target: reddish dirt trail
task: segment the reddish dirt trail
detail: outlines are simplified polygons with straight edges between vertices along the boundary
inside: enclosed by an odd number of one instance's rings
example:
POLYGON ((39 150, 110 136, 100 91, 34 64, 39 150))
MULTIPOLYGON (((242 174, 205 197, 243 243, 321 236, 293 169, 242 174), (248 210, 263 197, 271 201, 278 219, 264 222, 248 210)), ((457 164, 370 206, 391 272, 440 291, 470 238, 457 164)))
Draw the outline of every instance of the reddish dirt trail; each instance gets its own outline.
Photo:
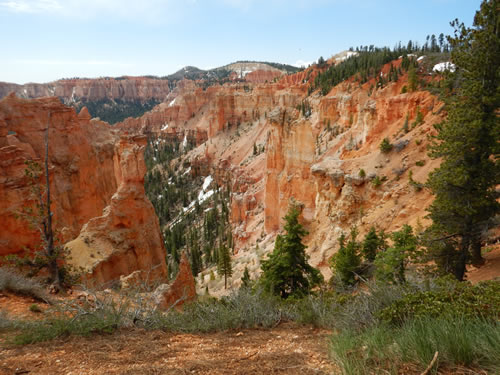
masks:
POLYGON ((467 279, 473 283, 475 283, 486 280, 490 280, 500 276, 500 246, 495 245, 492 250, 484 255, 485 263, 484 265, 478 268, 472 267, 469 268, 469 272, 467 274, 467 279))
POLYGON ((327 350, 330 332, 323 330, 291 324, 283 324, 271 330, 248 330, 206 334, 175 334, 158 331, 146 331, 140 330, 124 331, 111 335, 100 335, 87 338, 76 337, 17 348, 4 349, 0 351, 0 375, 25 374, 55 374, 78 375, 105 374, 231 374, 239 375, 248 374, 329 374, 336 373, 335 367, 328 357, 327 350))

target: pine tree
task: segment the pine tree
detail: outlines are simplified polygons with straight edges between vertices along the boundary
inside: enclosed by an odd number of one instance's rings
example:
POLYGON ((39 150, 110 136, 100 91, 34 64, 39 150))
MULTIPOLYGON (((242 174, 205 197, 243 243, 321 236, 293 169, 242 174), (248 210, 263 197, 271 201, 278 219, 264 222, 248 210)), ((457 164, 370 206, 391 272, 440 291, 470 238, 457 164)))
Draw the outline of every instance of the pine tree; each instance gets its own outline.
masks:
POLYGON ((298 221, 299 212, 297 208, 292 207, 285 217, 285 235, 277 235, 274 251, 270 254, 268 259, 262 262, 262 272, 261 282, 265 290, 285 298, 290 296, 299 297, 305 295, 314 287, 320 284, 323 278, 319 271, 311 266, 308 262, 308 257, 305 252, 305 246, 302 242, 302 238, 308 233, 298 221))
POLYGON ((354 227, 351 231, 349 241, 345 245, 345 237, 343 233, 339 239, 339 243, 340 247, 338 252, 330 259, 332 269, 335 274, 339 276, 343 284, 350 285, 355 284, 355 273, 358 269, 361 262, 359 255, 360 245, 356 240, 358 232, 354 227))
POLYGON ((416 90, 418 86, 418 79, 417 74, 414 63, 412 61, 409 66, 408 73, 408 88, 410 92, 412 92, 416 90))
POLYGON ((386 250, 378 253, 375 259, 376 273, 376 278, 378 281, 403 283, 406 281, 405 272, 409 261, 416 256, 417 243, 417 239, 411 226, 405 224, 401 230, 396 232, 392 233, 391 237, 393 241, 393 245, 386 250))
POLYGON ((472 28, 467 28, 456 20, 452 24, 455 28, 455 36, 448 39, 452 47, 452 61, 457 69, 448 79, 455 83, 447 87, 457 87, 447 99, 448 115, 446 122, 437 126, 438 133, 430 153, 431 157, 443 159, 442 164, 430 174, 427 184, 436 198, 428 211, 433 222, 431 232, 440 234, 436 241, 453 241, 457 257, 456 265, 453 273, 458 280, 463 280, 468 260, 479 265, 482 261, 481 254, 481 232, 492 217, 500 211, 500 206, 496 200, 495 187, 499 182, 500 170, 500 142, 500 123, 498 117, 500 99, 499 84, 500 50, 500 39, 499 0, 484 0, 475 16, 472 28))
POLYGON ((225 289, 227 289, 227 279, 232 276, 232 268, 230 252, 228 247, 223 244, 222 243, 219 247, 218 261, 217 266, 217 271, 219 275, 224 275, 224 281, 225 289))
POLYGON ((241 279, 241 287, 244 288, 250 288, 251 284, 251 280, 248 268, 246 265, 244 271, 242 278, 241 279))
POLYGON ((362 246, 362 251, 364 256, 367 261, 372 262, 375 260, 376 254, 379 247, 379 238, 377 235, 375 227, 372 226, 367 234, 364 239, 362 246))

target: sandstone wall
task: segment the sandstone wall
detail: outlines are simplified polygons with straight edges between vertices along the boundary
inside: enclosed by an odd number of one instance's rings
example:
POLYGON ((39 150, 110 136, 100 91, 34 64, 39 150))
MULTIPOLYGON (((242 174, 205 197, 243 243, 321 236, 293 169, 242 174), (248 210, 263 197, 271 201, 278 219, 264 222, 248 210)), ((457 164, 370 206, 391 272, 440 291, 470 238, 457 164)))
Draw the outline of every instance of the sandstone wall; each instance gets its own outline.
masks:
POLYGON ((19 253, 25 246, 34 249, 39 241, 37 231, 29 227, 28 223, 15 216, 24 207, 33 206, 28 179, 24 175, 26 160, 31 159, 44 163, 45 132, 49 123, 49 169, 55 228, 61 233, 63 243, 78 236, 76 242, 82 246, 71 246, 72 262, 86 271, 87 277, 99 282, 106 282, 138 270, 148 272, 153 269, 153 277, 164 278, 166 274, 165 254, 158 221, 153 208, 144 193, 144 175, 146 171, 143 156, 145 137, 118 136, 117 131, 105 123, 91 119, 85 108, 78 116, 73 109, 62 105, 57 98, 47 98, 27 100, 11 95, 0 101, 0 207, 0 255, 19 253))
POLYGON ((109 78, 87 79, 70 79, 60 80, 45 84, 31 83, 20 85, 10 83, 0 82, 0 98, 4 97, 13 92, 18 96, 24 98, 35 98, 53 96, 64 98, 65 102, 69 102, 76 99, 92 101, 107 99, 119 99, 127 101, 146 101, 152 99, 163 101, 169 93, 169 88, 167 80, 142 77, 126 77, 122 79, 109 78))

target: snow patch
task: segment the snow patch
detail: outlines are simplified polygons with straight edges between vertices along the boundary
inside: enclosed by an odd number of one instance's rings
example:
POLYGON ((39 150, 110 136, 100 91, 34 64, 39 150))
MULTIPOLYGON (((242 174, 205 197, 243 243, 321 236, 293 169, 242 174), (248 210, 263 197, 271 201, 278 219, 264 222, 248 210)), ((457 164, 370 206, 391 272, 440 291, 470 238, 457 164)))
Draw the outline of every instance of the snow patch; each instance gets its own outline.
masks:
POLYGON ((201 190, 198 196, 198 201, 200 204, 207 200, 209 198, 214 194, 214 190, 210 190, 206 192, 202 191, 201 190))
POLYGON ((344 56, 336 58, 335 60, 338 62, 341 62, 346 60, 354 56, 356 56, 360 53, 353 51, 347 51, 344 56))
POLYGON ((210 185, 212 183, 213 179, 211 175, 210 175, 205 178, 205 179, 202 187, 203 191, 207 191, 206 190, 210 185))
POLYGON ((169 125, 170 124, 166 123, 162 126, 161 131, 164 131, 168 129, 169 125))
POLYGON ((442 62, 435 65, 432 70, 436 72, 440 72, 449 71, 453 72, 456 70, 456 66, 453 63, 449 62, 442 62))
POLYGON ((191 166, 182 174, 185 175, 191 172, 191 166))
POLYGON ((177 98, 174 98, 169 104, 168 106, 171 107, 175 104, 177 98))
POLYGON ((425 56, 421 56, 417 58, 417 61, 421 61, 425 59, 427 57, 425 56))
POLYGON ((187 134, 185 134, 182 145, 183 145, 183 147, 184 149, 187 145, 187 134))

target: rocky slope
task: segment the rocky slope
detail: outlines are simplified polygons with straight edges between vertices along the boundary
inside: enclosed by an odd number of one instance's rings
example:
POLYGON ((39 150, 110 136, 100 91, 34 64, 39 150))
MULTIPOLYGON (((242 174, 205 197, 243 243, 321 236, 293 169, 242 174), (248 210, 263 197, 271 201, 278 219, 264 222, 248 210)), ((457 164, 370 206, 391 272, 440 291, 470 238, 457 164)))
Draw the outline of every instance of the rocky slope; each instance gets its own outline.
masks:
MULTIPOLYGON (((256 275, 259 271, 260 260, 273 246, 274 237, 282 228, 282 219, 292 202, 302 208, 302 220, 310 233, 306 240, 312 265, 320 267, 325 276, 329 276, 328 260, 338 247, 337 238, 356 224, 362 236, 372 225, 388 231, 396 230, 404 223, 425 225, 426 208, 432 199, 428 191, 416 189, 438 162, 427 157, 428 135, 433 132, 433 124, 443 120, 442 103, 427 91, 402 92, 408 78, 405 74, 396 82, 390 82, 378 89, 374 78, 363 84, 348 80, 336 86, 325 97, 316 92, 308 96, 308 88, 319 70, 314 67, 303 72, 283 77, 275 83, 247 85, 237 84, 211 87, 204 91, 191 81, 179 87, 170 94, 168 101, 138 119, 130 119, 118 126, 125 130, 145 133, 152 137, 192 137, 198 146, 184 158, 184 165, 205 165, 200 170, 212 174, 221 185, 229 181, 232 187, 231 212, 235 250, 233 284, 238 285, 245 264, 256 275), (380 143, 386 136, 394 144, 393 150, 386 154, 379 150, 380 143)), ((210 270, 204 270, 199 290, 210 284, 210 290, 220 288, 220 281, 209 279, 210 270)), ((388 75, 390 67, 388 63, 380 73, 383 77, 388 75)), ((396 69, 402 60, 396 60, 391 63, 396 69)))
POLYGON ((24 247, 35 248, 39 237, 36 229, 29 227, 28 223, 16 217, 16 212, 34 204, 28 180, 25 176, 25 160, 34 160, 43 164, 46 128, 50 124, 48 135, 49 170, 55 222, 63 243, 78 236, 85 244, 85 252, 72 253, 74 265, 84 267, 87 274, 99 282, 106 282, 139 270, 145 272, 155 268, 155 276, 162 278, 166 275, 166 267, 163 255, 164 249, 157 219, 152 206, 145 196, 143 184, 145 169, 142 150, 145 143, 143 138, 120 136, 108 124, 91 119, 85 108, 77 115, 74 109, 62 105, 57 98, 47 98, 27 100, 11 95, 0 101, 0 193, 2 197, 0 204, 0 255, 19 253, 24 247), (80 262, 85 257, 92 257, 92 262, 80 262))

